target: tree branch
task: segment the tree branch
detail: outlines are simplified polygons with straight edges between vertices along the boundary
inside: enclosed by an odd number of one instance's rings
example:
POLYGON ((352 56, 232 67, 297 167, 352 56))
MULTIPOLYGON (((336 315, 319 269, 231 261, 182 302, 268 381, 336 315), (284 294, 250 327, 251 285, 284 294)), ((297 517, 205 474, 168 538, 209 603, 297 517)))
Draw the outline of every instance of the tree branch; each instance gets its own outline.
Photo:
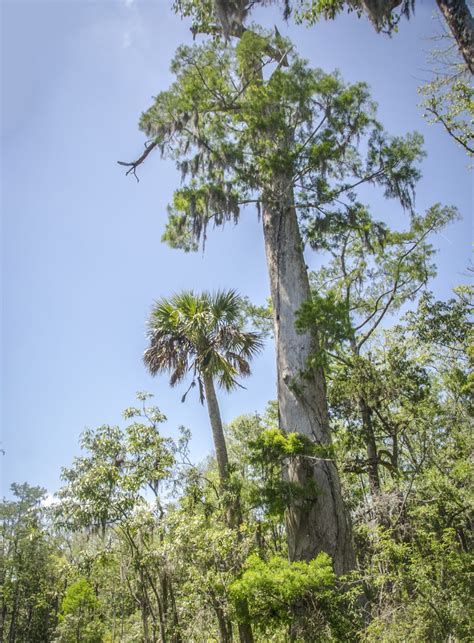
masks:
POLYGON ((157 147, 159 141, 154 141, 150 142, 145 142, 145 150, 139 158, 134 161, 130 162, 117 161, 118 164, 129 168, 126 172, 126 175, 133 174, 133 175, 138 183, 139 179, 136 173, 137 167, 143 163, 151 152, 157 147))
POLYGON ((469 154, 474 154, 474 148, 472 148, 458 136, 454 132, 453 127, 449 126, 444 117, 440 115, 436 109, 432 107, 426 107, 426 111, 434 115, 437 120, 443 125, 449 135, 457 142, 463 147, 464 147, 469 154))

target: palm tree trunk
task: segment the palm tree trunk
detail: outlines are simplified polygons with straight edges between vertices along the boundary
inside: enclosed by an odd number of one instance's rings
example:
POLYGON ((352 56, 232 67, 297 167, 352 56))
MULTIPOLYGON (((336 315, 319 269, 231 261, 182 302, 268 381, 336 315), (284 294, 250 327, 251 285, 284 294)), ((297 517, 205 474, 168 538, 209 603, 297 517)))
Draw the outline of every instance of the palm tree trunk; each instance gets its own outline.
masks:
MULTIPOLYGON (((221 486, 225 486, 229 476, 228 467, 228 457, 225 439, 219 407, 212 377, 208 374, 203 373, 202 375, 209 416, 212 430, 221 486)), ((238 499, 230 509, 227 516, 227 523, 229 527, 233 528, 239 525, 241 521, 240 509, 238 499)), ((253 643, 254 640, 251 625, 246 622, 244 623, 238 623, 239 636, 241 643, 253 643)), ((248 612, 248 607, 245 599, 240 606, 248 612)))
MULTIPOLYGON (((318 354, 319 348, 315 336, 309 332, 298 334, 295 328, 295 316, 302 304, 310 298, 310 287, 303 252, 303 246, 293 202, 292 190, 288 188, 279 192, 286 195, 282 204, 264 204, 263 211, 264 237, 274 316, 274 329, 277 357, 277 376, 280 428, 287 432, 297 432, 324 446, 329 445, 331 441, 329 428, 324 375, 321 366, 310 366, 309 358, 318 354)), ((348 517, 342 498, 338 473, 333 462, 323 460, 315 461, 301 458, 288 467, 286 474, 290 482, 305 486, 316 485, 317 493, 308 500, 295 500, 290 507, 287 516, 287 529, 290 560, 311 560, 322 550, 332 557, 335 571, 340 574, 350 570, 355 562, 348 517)))
POLYGON ((209 415, 219 472, 220 482, 223 486, 228 479, 228 457, 221 417, 213 380, 209 374, 202 374, 206 400, 209 415))

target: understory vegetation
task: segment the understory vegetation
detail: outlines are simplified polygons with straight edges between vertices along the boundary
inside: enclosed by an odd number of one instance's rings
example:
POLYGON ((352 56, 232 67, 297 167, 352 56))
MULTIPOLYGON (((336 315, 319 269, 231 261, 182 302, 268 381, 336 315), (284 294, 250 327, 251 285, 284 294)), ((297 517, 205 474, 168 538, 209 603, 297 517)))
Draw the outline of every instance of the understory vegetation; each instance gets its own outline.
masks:
MULTIPOLYGON (((334 341, 327 329, 325 358, 333 442, 328 449, 279 428, 276 402, 271 402, 263 413, 238 416, 224 428, 228 454, 228 478, 222 483, 215 457, 194 465, 189 454, 190 431, 181 427, 179 440, 168 439, 166 418, 145 392, 123 414, 123 426, 102 426, 81 435, 81 454, 62 474, 64 484, 54 505, 45 507, 45 490, 25 484, 12 486, 13 498, 2 503, 2 640, 33 641, 231 641, 238 637, 238 622, 250 623, 255 641, 469 641, 472 635, 469 601, 472 585, 469 567, 472 538, 470 479, 472 472, 473 351, 469 344, 470 290, 461 286, 449 301, 442 302, 425 292, 414 309, 393 326, 375 334, 365 349, 354 356, 349 339, 334 341), (332 459, 338 464, 345 501, 350 509, 357 561, 354 570, 343 576, 335 576, 330 557, 323 551, 310 561, 289 562, 284 521, 291 501, 310 503, 318 487, 299 487, 281 477, 281 470, 295 460, 332 459), (364 407, 370 421, 364 422, 364 407)), ((321 294, 312 302, 311 313, 335 305, 333 293, 321 303, 321 294)))

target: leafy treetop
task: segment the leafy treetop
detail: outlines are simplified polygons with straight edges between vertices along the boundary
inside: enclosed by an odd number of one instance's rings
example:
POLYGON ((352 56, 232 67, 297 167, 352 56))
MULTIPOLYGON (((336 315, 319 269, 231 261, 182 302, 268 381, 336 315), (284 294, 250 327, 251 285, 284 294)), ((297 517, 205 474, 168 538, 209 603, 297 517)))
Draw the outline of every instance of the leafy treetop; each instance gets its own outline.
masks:
MULTIPOLYGON (((157 147, 165 157, 175 159, 184 184, 174 194, 164 239, 172 246, 192 250, 205 235, 207 224, 221 225, 230 220, 237 221, 242 207, 251 203, 270 208, 284 201, 296 209, 302 222, 337 216, 345 220, 356 220, 362 208, 357 198, 357 188, 364 183, 381 186, 386 197, 397 199, 406 210, 413 211, 415 185, 420 175, 415 163, 423 156, 421 135, 415 133, 402 137, 389 137, 376 118, 376 108, 364 83, 345 84, 337 73, 327 74, 318 69, 312 69, 296 55, 290 42, 262 31, 246 31, 236 45, 216 39, 200 46, 180 47, 171 66, 176 78, 170 89, 159 94, 152 105, 141 117, 140 126, 150 139, 147 150, 157 147)), ((136 170, 139 159, 131 169, 136 170)))

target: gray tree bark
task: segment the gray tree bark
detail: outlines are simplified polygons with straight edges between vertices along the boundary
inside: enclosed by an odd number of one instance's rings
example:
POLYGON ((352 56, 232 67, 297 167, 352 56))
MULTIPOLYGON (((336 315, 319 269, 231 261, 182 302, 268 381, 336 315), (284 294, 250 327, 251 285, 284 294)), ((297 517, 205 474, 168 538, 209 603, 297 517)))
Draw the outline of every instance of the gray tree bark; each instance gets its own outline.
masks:
MULTIPOLYGON (((309 332, 298 334, 295 328, 296 313, 303 303, 310 298, 310 287, 303 252, 303 246, 293 202, 292 189, 286 188, 284 202, 277 205, 264 203, 263 212, 264 237, 273 306, 275 340, 277 355, 277 375, 280 427, 287 432, 297 432, 324 446, 329 445, 331 441, 329 428, 324 374, 321 367, 309 368, 308 359, 318 353, 318 344, 314 335, 309 332)), ((286 472, 289 481, 303 486, 315 484, 317 492, 315 498, 295 500, 289 509, 287 517, 287 529, 290 561, 311 560, 322 550, 332 556, 335 572, 341 574, 351 569, 355 562, 348 515, 342 499, 338 472, 333 462, 322 460, 316 461, 302 458, 289 466, 286 472)))
POLYGON ((459 50, 465 61, 471 73, 474 73, 474 19, 465 0, 437 0, 438 6, 451 32, 457 43, 459 50))

